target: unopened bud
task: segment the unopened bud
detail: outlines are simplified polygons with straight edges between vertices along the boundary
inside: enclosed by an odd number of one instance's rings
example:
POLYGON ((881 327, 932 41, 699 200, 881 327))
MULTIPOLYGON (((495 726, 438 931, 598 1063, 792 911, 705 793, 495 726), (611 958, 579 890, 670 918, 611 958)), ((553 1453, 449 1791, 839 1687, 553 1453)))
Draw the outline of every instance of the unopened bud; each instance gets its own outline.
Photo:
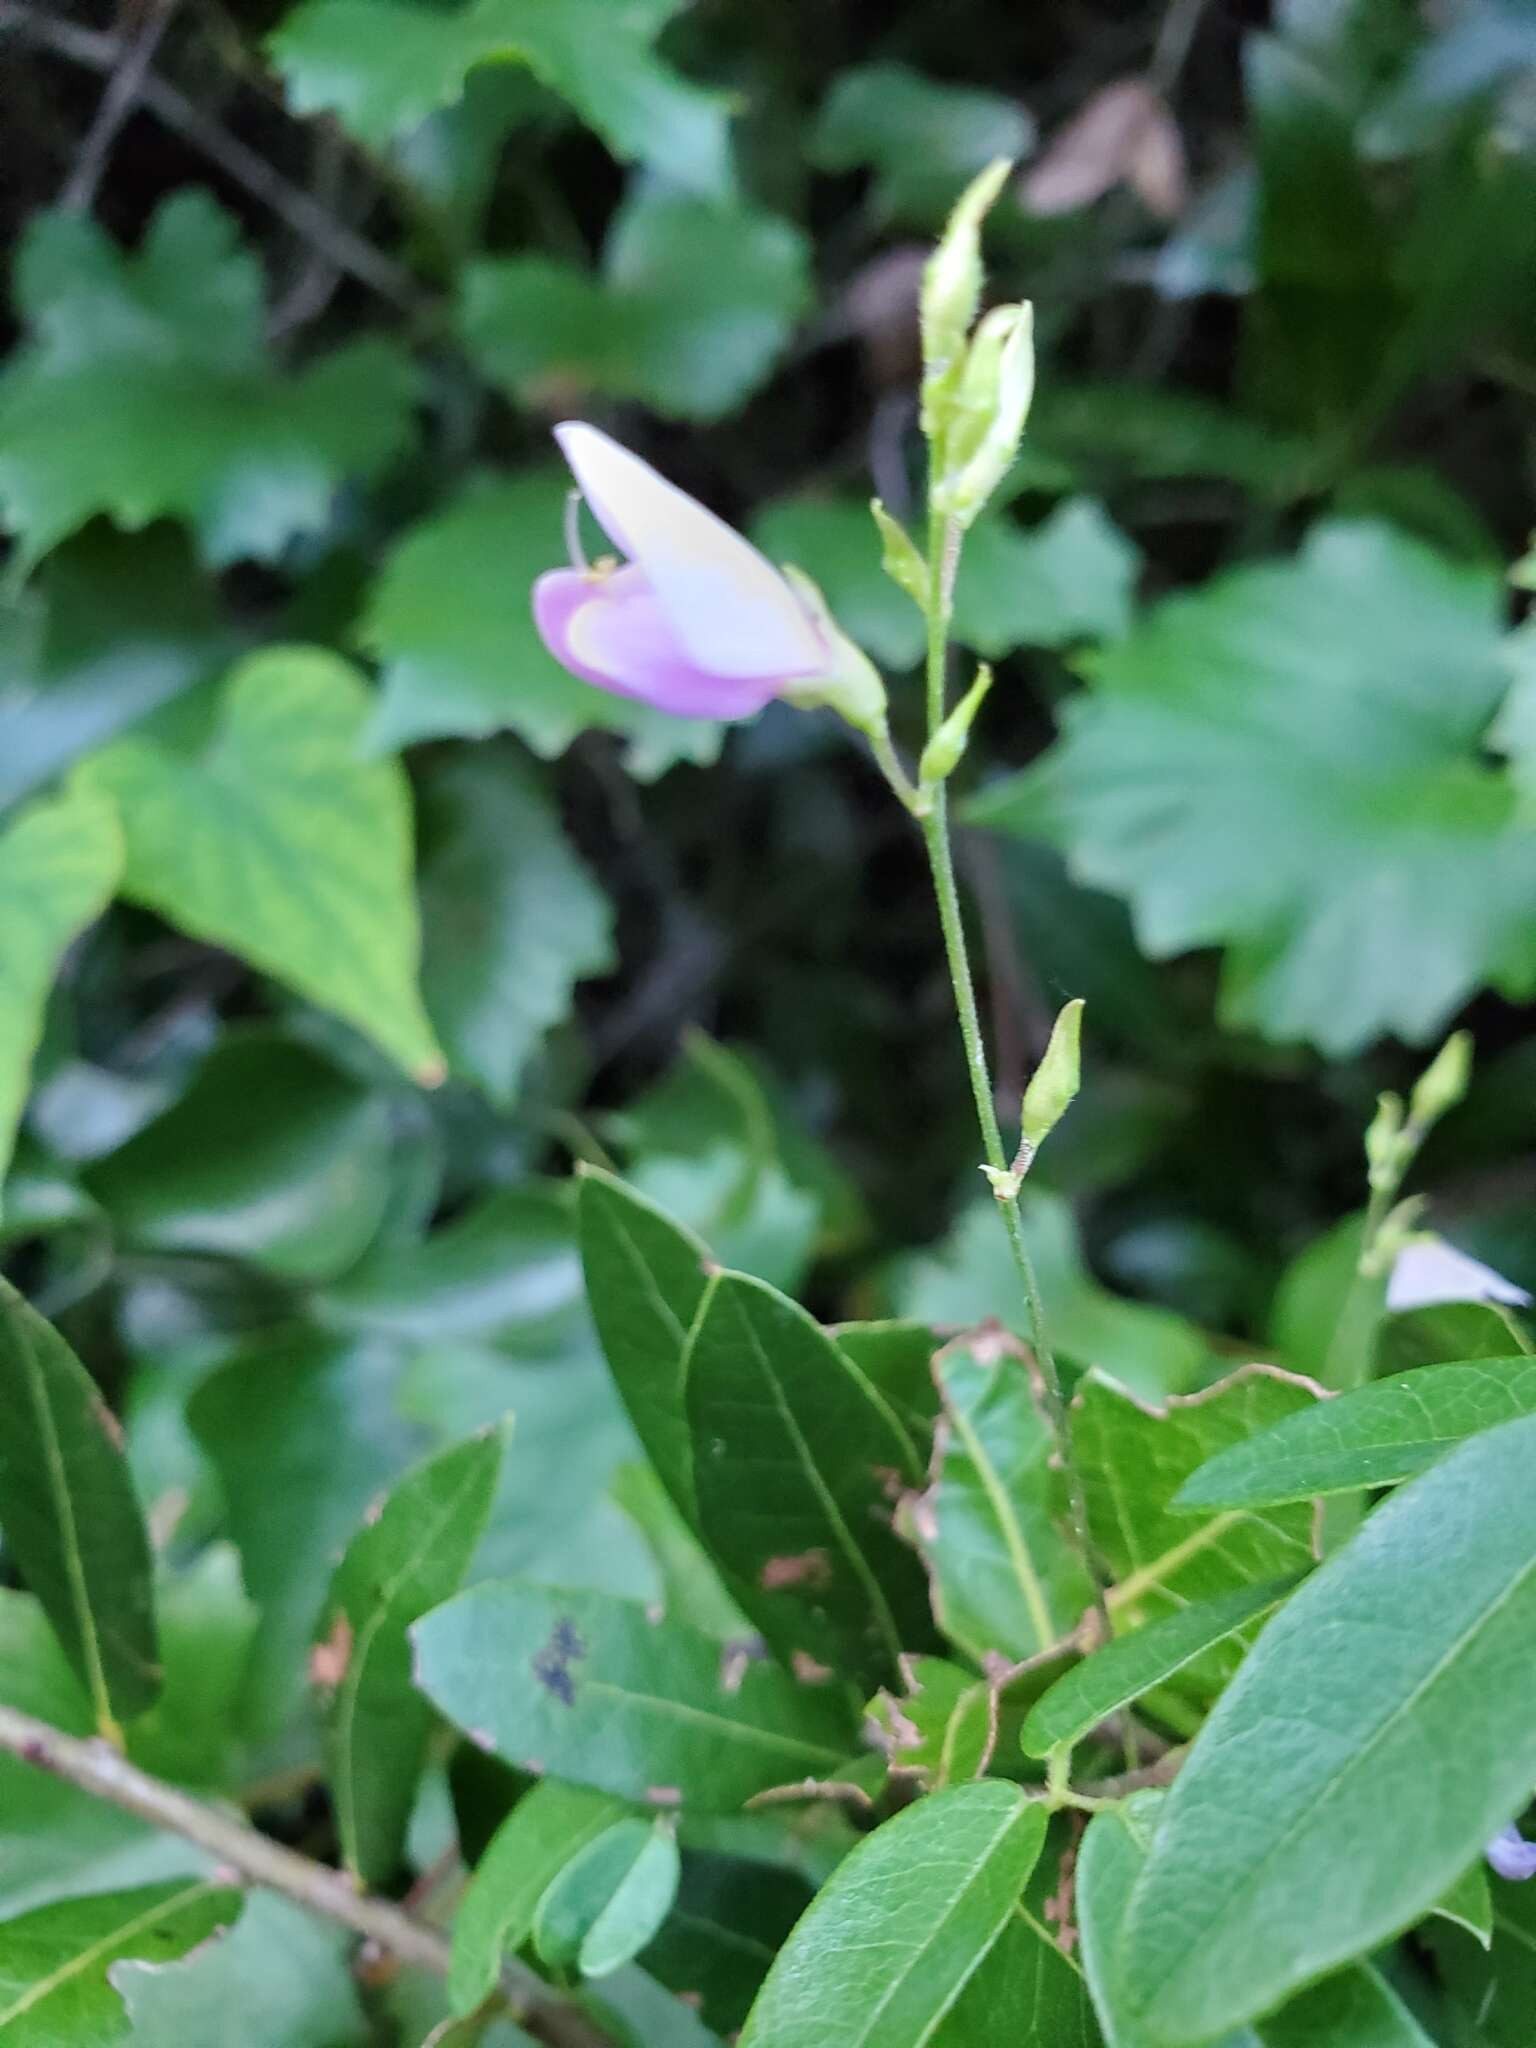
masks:
POLYGON ((982 664, 971 687, 949 713, 930 738, 920 759, 919 778, 923 784, 941 782, 951 774, 965 753, 972 723, 993 682, 993 673, 989 665, 982 664))
POLYGON ((1443 1116, 1463 1100, 1470 1082, 1473 1048, 1472 1034, 1463 1030, 1452 1033, 1415 1085, 1410 1095, 1409 1122, 1418 1135, 1423 1135, 1443 1116))
POLYGON ((1509 573, 1509 580, 1516 588, 1536 594, 1536 533, 1531 538, 1531 544, 1525 556, 1514 564, 1509 573))
POLYGON ((1012 166, 1008 158, 995 160, 973 180, 954 207, 942 237, 926 267, 921 296, 921 329, 924 364, 922 428, 930 440, 942 432, 953 392, 963 366, 966 340, 980 303, 983 275, 980 248, 980 224, 1001 190, 1012 166))
POLYGON ((799 708, 829 707, 853 727, 872 736, 887 729, 887 700, 884 682, 872 662, 837 625, 818 586, 805 573, 786 563, 782 571, 802 599, 832 656, 828 669, 820 675, 798 679, 780 689, 781 698, 799 708))
POLYGON ((1027 1085, 1022 1104, 1021 1133, 1024 1146, 1032 1156, 1069 1108, 1080 1088, 1080 1042, 1083 999, 1074 999, 1065 1005, 1056 1019, 1045 1054, 1027 1085))
POLYGON ((972 343, 956 390, 949 430, 944 443, 944 468, 933 493, 936 509, 966 527, 984 507, 1017 456, 1032 401, 1035 378, 1032 305, 1026 302, 994 309, 983 318, 972 343))
POLYGON ((1379 1096, 1376 1114, 1364 1136, 1370 1188, 1378 1190, 1395 1186, 1406 1166, 1402 1143, 1403 1107, 1401 1097, 1387 1091, 1379 1096))
POLYGON ((927 565, 917 547, 902 525, 887 509, 879 498, 871 500, 871 511, 882 542, 882 569, 926 614, 930 593, 930 581, 927 565))

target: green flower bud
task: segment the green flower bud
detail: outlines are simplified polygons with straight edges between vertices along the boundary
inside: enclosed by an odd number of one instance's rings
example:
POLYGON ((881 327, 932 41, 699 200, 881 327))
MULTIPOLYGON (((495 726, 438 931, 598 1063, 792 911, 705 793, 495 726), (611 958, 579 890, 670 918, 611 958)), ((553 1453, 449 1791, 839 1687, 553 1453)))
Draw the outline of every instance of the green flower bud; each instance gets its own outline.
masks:
POLYGON ((783 686, 778 693, 783 700, 801 708, 830 707, 849 724, 872 737, 887 730, 887 697, 883 680, 871 661, 837 625, 818 586, 804 572, 786 563, 782 570, 810 612, 833 656, 825 673, 783 686))
POLYGON ((1031 1158, 1076 1098, 1080 1084, 1080 1042, 1083 999, 1073 999, 1061 1010, 1055 1022, 1045 1054, 1029 1082, 1024 1095, 1021 1122, 1022 1148, 1031 1158))
POLYGON ((1529 550, 1509 571, 1509 580, 1518 589, 1536 593, 1536 533, 1532 533, 1529 550))
POLYGON ((1396 1185, 1407 1165, 1403 1144, 1403 1106, 1400 1096, 1387 1091, 1379 1096, 1377 1111, 1365 1135, 1365 1151, 1367 1160, 1369 1185, 1374 1189, 1390 1188, 1396 1185))
POLYGON ((1421 1137, 1445 1114, 1463 1100, 1470 1082, 1473 1048, 1471 1034, 1463 1029, 1452 1034, 1414 1086, 1410 1096, 1409 1122, 1421 1137))
POLYGON ((1008 159, 996 159, 974 179, 954 207, 944 233, 925 269, 920 310, 924 368, 922 407, 923 432, 932 440, 942 437, 952 396, 964 363, 966 340, 980 302, 983 274, 980 251, 981 222, 996 199, 1012 166, 1008 159))
POLYGON ((944 468, 932 494, 936 509, 966 527, 983 508, 1016 458, 1032 401, 1035 378, 1032 305, 1025 303, 993 309, 982 320, 970 346, 956 392, 949 431, 944 444, 944 468))
POLYGON ((971 725, 993 682, 993 673, 989 665, 982 664, 971 687, 950 712, 930 738, 920 759, 919 778, 924 785, 943 781, 951 774, 965 753, 971 725))
POLYGON ((900 522, 888 511, 879 498, 871 500, 871 511, 882 542, 882 566, 886 574, 926 613, 930 592, 930 582, 927 565, 917 547, 900 522))

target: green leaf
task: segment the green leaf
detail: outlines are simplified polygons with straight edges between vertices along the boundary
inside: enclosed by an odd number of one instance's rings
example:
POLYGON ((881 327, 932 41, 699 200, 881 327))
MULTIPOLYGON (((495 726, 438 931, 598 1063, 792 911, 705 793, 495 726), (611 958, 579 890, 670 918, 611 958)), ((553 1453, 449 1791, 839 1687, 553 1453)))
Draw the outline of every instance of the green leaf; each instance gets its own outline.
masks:
POLYGON ((1421 1042, 1485 980, 1516 997, 1536 986, 1536 951, 1528 909, 1536 879, 1536 832, 1521 814, 1514 784, 1483 761, 1479 743, 1499 696, 1497 575, 1486 567, 1446 559, 1386 528, 1336 522, 1316 529, 1296 559, 1226 572, 1198 592, 1166 599, 1132 633, 1097 656, 1091 688, 1064 707, 1062 739, 1043 763, 993 790, 969 812, 973 819, 1064 846, 1077 878, 1129 897, 1142 947, 1156 957, 1224 943, 1223 1019, 1277 1040, 1307 1039, 1335 1055, 1354 1051, 1386 1032, 1421 1042))
POLYGON ((1092 1598, 1092 1585, 1065 1529, 1066 1508, 1053 1436, 1030 1382, 1031 1362, 1022 1346, 1001 1331, 983 1331, 946 1346, 933 1361, 944 1410, 935 1432, 932 1483, 911 1511, 912 1529, 929 1571, 935 1617, 948 1637, 983 1668, 992 1656, 1018 1663, 1049 1648, 1074 1629, 1092 1598))
POLYGON ((418 1683, 445 1715, 506 1761, 541 1768, 643 1804, 684 1804, 725 1812, 775 1785, 827 1774, 849 1753, 852 1733, 834 1697, 799 1685, 767 1662, 732 1660, 713 1639, 675 1621, 652 1620, 640 1605, 593 1592, 566 1592, 506 1579, 474 1587, 421 1621, 414 1628, 418 1683))
POLYGON ((1279 1603, 1297 1582, 1294 1576, 1253 1586, 1238 1586, 1230 1592, 1165 1615, 1162 1619, 1110 1642, 1056 1681, 1034 1704, 1023 1726, 1022 1744, 1025 1754, 1042 1759, 1059 1746, 1077 1743, 1117 1709, 1143 1696, 1205 1651, 1279 1603))
POLYGON ((701 1537, 728 1575, 731 1592, 783 1659, 802 1658, 856 1680, 865 1694, 894 1673, 902 1649, 924 1647, 931 1634, 924 1575, 892 1526, 893 1492, 921 1479, 915 1450, 895 1416, 818 1324, 796 1304, 759 1280, 727 1271, 710 1280, 691 1331, 683 1371, 701 1537))
MULTIPOLYGON (((1083 1966, 1108 2048, 1148 2048, 1148 2040, 1127 2010, 1117 1966, 1123 1924, 1132 1889, 1145 1864, 1147 1849, 1163 1794, 1142 1791, 1120 1806, 1097 1813, 1090 1820, 1078 1855, 1075 1877, 1075 1904, 1082 1940, 1083 1966)), ((1228 2040, 1220 2048, 1239 2048, 1228 2040)))
POLYGON ((459 320, 465 343, 482 370, 515 397, 536 404, 542 391, 584 389, 643 402, 666 417, 711 421, 736 408, 766 379, 809 301, 809 265, 806 238, 788 222, 733 201, 702 199, 643 187, 624 203, 609 235, 598 276, 542 256, 482 260, 465 271, 459 320))
POLYGON ((93 1381, 63 1338, 7 1283, 0 1281, 0 1403, 8 1419, 0 1438, 0 1523, 9 1553, 41 1604, 91 1697, 101 1731, 153 1704, 161 1682, 147 1532, 122 1451, 120 1430, 93 1381))
POLYGON ((370 2037, 349 1963, 350 1937, 279 1896, 252 1890, 233 1930, 176 1963, 149 1960, 113 1963, 109 1975, 132 2021, 131 2048, 363 2048, 370 2037))
POLYGON ((1521 1673, 1536 1614, 1536 1497, 1530 1485, 1536 1418, 1526 1417, 1474 1437, 1379 1508, 1274 1619, 1204 1728, 1172 1790, 1126 1923, 1123 1958, 1126 1986, 1157 2041, 1199 2040, 1265 2011, 1327 1969, 1369 1951, 1425 1914, 1527 1797, 1536 1772, 1536 1734, 1521 1673), (1455 1758, 1455 1798, 1425 1799, 1424 1757, 1455 1758), (1320 1640, 1353 1644, 1350 1656, 1319 1662, 1320 1640))
POLYGON ((1433 1919, 1415 1932, 1415 1943, 1423 1944, 1431 1957, 1453 2025, 1444 2038, 1456 2048, 1528 2048, 1531 2012, 1536 2009, 1536 1888, 1529 1884, 1501 1883, 1492 1912, 1492 1948, 1486 1954, 1459 1929, 1442 1928, 1433 1919))
POLYGON ((121 741, 77 770, 80 785, 117 799, 129 843, 124 891, 196 937, 227 947, 353 1025, 426 1083, 440 1078, 443 1065, 415 984, 420 942, 412 885, 409 787, 398 764, 357 757, 369 700, 363 681, 348 664, 319 648, 268 647, 237 666, 223 686, 213 733, 203 749, 191 754, 145 738, 121 741))
MULTIPOLYGON (((1316 1399, 1309 1385, 1271 1368, 1252 1365, 1194 1396, 1171 1398, 1162 1410, 1144 1408, 1114 1383, 1092 1373, 1074 1399, 1071 1422, 1079 1469, 1083 1471, 1091 1534, 1114 1579, 1108 1603, 1116 1624, 1142 1625, 1201 1603, 1308 1569, 1312 1561, 1310 1510, 1301 1506, 1260 1513, 1237 1510, 1197 1519, 1174 1509, 1172 1502, 1186 1476, 1217 1449, 1261 1431, 1316 1399)), ((1229 1679, 1241 1656, 1241 1644, 1220 1642, 1182 1667, 1173 1690, 1182 1699, 1201 1706, 1229 1679)))
POLYGON ((1060 1916, 1064 1884, 1069 1881, 1068 1838, 1058 1823, 1000 1935, 933 2036, 933 2048, 991 2048, 991 2044, 1013 2042, 1033 2048, 1104 2048, 1071 1924, 1054 1929, 1050 1922, 1060 1916))
POLYGON ((675 1908, 644 1954, 645 1969, 677 1994, 689 1997, 709 2025, 729 2035, 738 2031, 775 1956, 812 1896, 804 1880, 788 1869, 741 1857, 690 1850, 685 1856, 675 1908))
POLYGON ((531 1787, 502 1822, 479 1861, 454 1916, 450 1996, 454 2011, 465 2015, 479 2007, 495 1988, 504 1956, 518 1951, 529 1937, 540 1900, 568 1862, 624 1813, 623 1804, 609 1793, 547 1777, 531 1787))
POLYGON ((545 1891, 534 1918, 534 1943, 543 1962, 560 1969, 575 1964, 584 1978, 604 1978, 634 1959, 658 1931, 676 1896, 681 1867, 674 1826, 668 1822, 630 1816, 617 1820, 569 1861, 545 1891))
POLYGON ((1491 1950, 1493 1939, 1493 1909, 1488 1868, 1485 1860, 1479 1856, 1436 1902, 1433 1915, 1459 1926, 1474 1937, 1485 1950, 1491 1950))
POLYGON ((578 1176, 578 1209, 581 1251, 588 1297, 610 1371, 648 1459, 687 1523, 698 1526, 692 1447, 684 1395, 687 1342, 706 1290, 710 1256, 703 1244, 615 1177, 584 1165, 578 1176))
POLYGON ((546 85, 562 96, 622 160, 644 162, 686 188, 717 190, 729 180, 725 101, 686 82, 653 52, 652 45, 680 0, 564 0, 555 8, 533 0, 476 0, 451 12, 405 0, 307 0, 292 10, 268 44, 296 114, 334 112, 363 143, 380 145, 460 98, 469 72, 483 63, 523 62, 546 85))
POLYGON ((992 1757, 997 1733, 998 1702, 992 1682, 939 1657, 906 1656, 902 1659, 903 1694, 879 1693, 869 1709, 869 1719, 894 1771, 914 1775, 927 1791, 981 1777, 992 1757))
POLYGON ((932 1365, 938 1341, 929 1326, 913 1321, 889 1320, 832 1325, 829 1333, 845 1355, 897 1415, 919 1448, 928 1442, 941 1405, 932 1365))
POLYGON ((418 1242, 378 1242, 368 1256, 320 1297, 319 1306, 327 1323, 404 1340, 431 1343, 464 1339, 504 1341, 521 1352, 547 1353, 586 1329, 580 1301, 580 1275, 569 1208, 555 1191, 526 1179, 521 1184, 487 1193, 478 1203, 418 1242))
POLYGON ((0 806, 8 805, 46 784, 75 760, 226 667, 237 647, 211 580, 201 575, 185 535, 165 524, 130 537, 98 524, 52 552, 12 611, 0 600, 0 644, 9 678, 0 706, 0 806))
POLYGON ((34 1057, 41 1039, 46 1001, 59 961, 71 941, 104 910, 116 887, 122 867, 122 836, 111 805, 83 795, 68 795, 35 803, 0 830, 0 1179, 8 1166, 34 1057))
POLYGON ((1040 525, 1026 531, 1003 517, 979 520, 968 536, 955 589, 954 632, 960 640, 988 658, 998 659, 1020 646, 1062 648, 1087 640, 1116 638, 1128 631, 1141 554, 1095 500, 1074 497, 1058 506, 1040 525))
MULTIPOLYGON (((1152 1399, 1194 1384, 1208 1360, 1208 1345, 1192 1326, 1168 1310, 1118 1299, 1098 1285, 1085 1265, 1070 1204, 1038 1188, 1023 1196, 1024 1231, 1036 1266, 1053 1341, 1059 1353, 1084 1366, 1094 1364, 1152 1399)), ((928 1252, 900 1259, 892 1270, 892 1293, 899 1313, 936 1328, 962 1329, 993 1317, 1026 1341, 1030 1335, 1026 1310, 995 1201, 985 1195, 963 1211, 945 1240, 928 1252)))
POLYGON ((636 1463, 619 1468, 609 1492, 612 1499, 640 1531, 662 1577, 664 1612, 725 1642, 751 1633, 748 1623, 731 1598, 721 1578, 651 1464, 636 1463))
POLYGON ((246 1259, 275 1274, 300 1282, 324 1280, 352 1265, 375 1234, 388 1201, 391 1122, 388 1101, 340 1072, 304 1044, 262 1027, 226 1032, 176 1103, 86 1173, 85 1184, 107 1212, 125 1247, 175 1252, 200 1252, 246 1259))
POLYGON ((575 982, 614 967, 610 902, 567 844, 557 812, 531 766, 510 748, 483 748, 439 764, 428 774, 422 790, 420 883, 424 945, 421 975, 423 994, 454 1073, 477 1084, 498 1105, 513 1102, 523 1069, 545 1032, 568 1016, 575 982))
POLYGON ((160 1962, 172 1961, 235 1920, 242 1904, 240 1892, 201 1882, 176 1882, 66 1900, 0 1923, 0 2039, 10 2048, 118 2048, 124 2037, 124 2010, 107 1974, 113 1963, 136 1958, 160 1962))
POLYGON ((302 1329, 255 1340, 199 1385, 187 1411, 193 1430, 216 1466, 227 1504, 229 1527, 240 1550, 247 1590, 262 1613, 240 1720, 253 1737, 273 1733, 304 1694, 307 1654, 334 1564, 376 1495, 409 1461, 418 1439, 394 1413, 393 1396, 400 1362, 388 1348, 302 1329))
POLYGON ((800 2048, 808 2041, 836 2041, 840 2048, 919 2048, 929 2042, 1000 1935, 1039 1856, 1045 1833, 1045 1813, 1016 1787, 991 1781, 956 1787, 920 1801, 875 1831, 843 1862, 795 1928, 756 1999, 741 2039, 741 2048, 800 2048))
POLYGON ((382 661, 382 689, 368 737, 379 750, 442 734, 474 738, 509 728, 545 759, 561 754, 582 731, 596 727, 628 735, 627 763, 638 776, 653 777, 678 760, 709 762, 718 750, 722 727, 703 721, 674 719, 574 678, 548 654, 533 624, 528 592, 536 576, 564 561, 562 523, 569 476, 542 467, 511 478, 480 476, 404 536, 373 583, 361 631, 363 644, 382 661), (445 586, 455 591, 451 607, 441 601, 445 586))
POLYGON ((205 557, 218 565, 246 556, 274 560, 294 539, 324 532, 342 481, 377 474, 409 441, 416 376, 407 358, 377 335, 352 342, 286 379, 275 372, 264 349, 261 265, 238 242, 235 224, 202 189, 174 194, 157 211, 136 257, 124 254, 86 214, 59 212, 38 216, 22 245, 15 287, 19 310, 31 333, 0 383, 0 507, 31 561, 99 513, 133 529, 167 515, 195 524, 205 557))
POLYGON ((883 571, 881 542, 865 498, 804 496, 780 500, 764 508, 752 523, 752 539, 773 561, 802 569, 818 585, 838 623, 882 668, 905 671, 915 667, 923 657, 926 630, 920 611, 883 571))
POLYGON ((1263 2048, 1437 2048, 1433 2040, 1376 1971, 1364 1966, 1349 1968, 1317 1985, 1259 2024, 1255 2032, 1263 2048))
POLYGON ((899 63, 881 62, 851 67, 839 72, 815 122, 810 141, 810 158, 820 168, 838 173, 868 165, 875 169, 874 203, 880 214, 922 227, 937 227, 964 187, 996 157, 1018 159, 1034 145, 1034 123, 1020 103, 999 94, 941 83, 899 63))
POLYGON ((336 1571, 320 1618, 312 1667, 325 1690, 328 1773, 344 1860, 362 1884, 378 1885, 397 1871, 431 1732, 431 1710, 413 1687, 408 1630, 417 1618, 458 1591, 485 1526, 502 1461, 502 1433, 490 1430, 435 1455, 404 1476, 350 1544, 336 1571))
POLYGON ((1255 1439, 1234 1445, 1194 1472, 1179 1492, 1176 1505, 1192 1508, 1241 1508, 1266 1506, 1397 1483, 1421 1472, 1468 1437, 1536 1411, 1536 1360, 1520 1356, 1426 1366, 1346 1393, 1290 1417, 1255 1439))
MULTIPOLYGON (((236 1789, 241 1758, 234 1721, 256 1616, 240 1585, 238 1558, 230 1545, 217 1543, 175 1576, 163 1575, 157 1589, 164 1682, 155 1707, 137 1715, 124 1732, 128 1759, 155 1776, 218 1796, 236 1789)), ((0 1913, 13 1913, 72 1894, 198 1873, 207 1865, 201 1851, 21 1760, 0 1756, 0 1913)), ((97 1726, 90 1697, 33 1597, 17 1591, 0 1591, 0 1701, 72 1735, 90 1736, 97 1726)))

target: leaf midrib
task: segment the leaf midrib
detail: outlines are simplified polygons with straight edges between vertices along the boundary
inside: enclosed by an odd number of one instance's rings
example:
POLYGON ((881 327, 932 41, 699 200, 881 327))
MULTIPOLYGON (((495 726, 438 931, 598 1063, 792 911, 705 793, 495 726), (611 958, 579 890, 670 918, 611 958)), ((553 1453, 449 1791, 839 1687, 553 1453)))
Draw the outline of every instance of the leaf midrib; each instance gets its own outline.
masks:
POLYGON ((0 2027, 6 2026, 114 1949, 157 1922, 178 1912, 202 1894, 213 1895, 218 1888, 199 1881, 142 1913, 69 1957, 54 1970, 35 1982, 8 2007, 0 2011, 0 2027))

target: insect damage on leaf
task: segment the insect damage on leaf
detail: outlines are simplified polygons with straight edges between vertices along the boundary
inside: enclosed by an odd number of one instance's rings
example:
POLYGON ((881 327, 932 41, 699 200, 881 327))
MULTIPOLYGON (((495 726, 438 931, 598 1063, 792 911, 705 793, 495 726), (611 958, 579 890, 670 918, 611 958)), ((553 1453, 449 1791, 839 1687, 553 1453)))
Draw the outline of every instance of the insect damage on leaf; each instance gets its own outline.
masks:
POLYGON ((532 1660, 532 1670, 540 1685, 565 1706, 574 1706, 576 1697, 575 1668, 587 1654, 587 1646, 573 1624, 568 1619, 560 1619, 554 1627, 548 1641, 532 1660))

